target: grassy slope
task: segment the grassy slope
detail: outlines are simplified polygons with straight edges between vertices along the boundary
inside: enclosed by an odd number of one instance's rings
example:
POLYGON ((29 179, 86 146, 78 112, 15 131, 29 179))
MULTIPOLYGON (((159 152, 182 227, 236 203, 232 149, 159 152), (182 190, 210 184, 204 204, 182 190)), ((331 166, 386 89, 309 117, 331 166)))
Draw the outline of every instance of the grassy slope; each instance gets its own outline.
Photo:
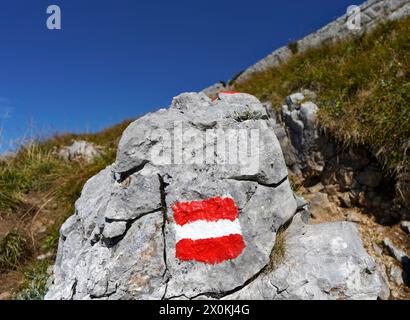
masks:
POLYGON ((120 124, 96 134, 86 134, 82 135, 66 134, 53 137, 45 141, 33 143, 23 147, 19 150, 16 156, 7 160, 0 160, 0 223, 9 220, 17 221, 14 228, 4 235, 0 234, 0 275, 9 272, 13 272, 25 276, 23 280, 23 290, 18 297, 36 299, 42 296, 46 279, 45 273, 50 262, 38 262, 34 259, 36 255, 55 251, 58 243, 60 225, 74 212, 74 204, 80 195, 84 183, 91 177, 115 161, 116 151, 120 136, 131 121, 125 121, 120 124), (55 152, 59 147, 71 144, 72 140, 84 140, 93 142, 103 147, 103 155, 91 163, 79 162, 67 162, 56 156, 55 152), (31 230, 35 221, 41 215, 45 216, 46 220, 51 221, 47 226, 46 233, 37 238, 31 230))
POLYGON ((320 107, 319 122, 324 130, 346 145, 363 145, 370 149, 385 167, 388 172, 400 171, 408 162, 407 148, 409 148, 410 130, 410 17, 406 19, 381 25, 373 32, 361 37, 352 38, 335 44, 329 44, 295 55, 286 63, 257 74, 240 84, 234 84, 237 90, 253 94, 262 100, 271 100, 274 106, 279 108, 287 95, 301 89, 310 89, 318 93, 319 98, 317 102, 320 107))

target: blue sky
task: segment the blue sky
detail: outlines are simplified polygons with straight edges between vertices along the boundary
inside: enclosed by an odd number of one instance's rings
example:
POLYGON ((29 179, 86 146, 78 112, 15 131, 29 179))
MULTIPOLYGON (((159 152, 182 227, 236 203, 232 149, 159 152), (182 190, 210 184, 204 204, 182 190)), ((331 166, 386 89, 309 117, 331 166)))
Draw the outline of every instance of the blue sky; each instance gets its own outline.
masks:
POLYGON ((0 6, 0 128, 3 132, 3 144, 0 151, 7 149, 8 142, 31 132, 42 135, 68 131, 77 132, 95 131, 119 122, 168 105, 174 95, 188 91, 198 91, 220 80, 229 80, 233 75, 251 65, 277 48, 314 31, 346 12, 347 6, 362 2, 350 0, 288 0, 284 1, 262 0, 245 1, 237 0, 189 0, 160 1, 114 0, 68 0, 64 1, 48 0, 2 0, 0 6), (46 27, 47 7, 53 4, 60 5, 62 13, 62 30, 49 31, 46 27))

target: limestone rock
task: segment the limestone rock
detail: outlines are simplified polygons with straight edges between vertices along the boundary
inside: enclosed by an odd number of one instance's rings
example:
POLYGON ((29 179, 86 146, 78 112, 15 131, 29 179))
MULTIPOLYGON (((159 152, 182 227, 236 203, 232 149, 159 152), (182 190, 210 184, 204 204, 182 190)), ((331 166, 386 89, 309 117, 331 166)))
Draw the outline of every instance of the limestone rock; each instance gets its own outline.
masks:
MULTIPOLYGON (((280 146, 264 108, 255 97, 245 94, 219 94, 218 100, 212 101, 202 93, 198 94, 182 94, 173 100, 171 108, 160 110, 140 118, 126 129, 119 144, 116 164, 103 171, 87 183, 76 205, 76 214, 67 221, 62 228, 58 256, 54 273, 54 282, 47 295, 47 299, 155 299, 181 297, 193 298, 208 293, 218 295, 243 285, 269 263, 270 254, 275 244, 277 231, 297 212, 297 203, 287 179, 287 170, 280 146), (215 263, 199 262, 194 259, 180 259, 177 252, 180 226, 176 224, 175 204, 204 201, 216 197, 233 200, 238 211, 237 226, 244 243, 244 248, 237 257, 215 263), (219 139, 205 139, 207 133, 216 133, 216 129, 224 133, 229 131, 245 133, 247 136, 224 135, 226 149, 236 143, 241 161, 225 157, 225 150, 217 147, 219 139), (212 160, 196 157, 202 148, 201 140, 205 149, 211 150, 212 160), (258 133, 256 144, 239 145, 252 136, 252 130, 258 133), (178 151, 182 154, 181 163, 175 163, 178 151), (181 150, 170 150, 181 142, 181 150), (167 138, 173 141, 167 145, 167 138), (181 135, 176 133, 181 128, 181 135)), ((212 230, 208 232, 225 232, 212 230)))
POLYGON ((397 260, 397 261, 403 265, 410 265, 410 259, 408 255, 402 250, 398 248, 393 244, 391 240, 387 239, 384 239, 383 242, 384 245, 387 250, 391 256, 397 260))
POLYGON ((93 160, 101 154, 100 148, 94 144, 86 141, 74 141, 72 145, 62 148, 58 151, 58 155, 64 159, 68 161, 79 161, 83 160, 89 162, 93 160))
POLYGON ((401 223, 401 227, 403 230, 404 231, 408 234, 410 235, 410 222, 408 221, 403 222, 401 223))
MULTIPOLYGON (((289 239, 289 247, 295 268, 264 274, 271 264, 271 257, 278 244, 277 233, 289 224, 297 212, 307 208, 306 201, 295 197, 287 177, 288 173, 280 145, 274 132, 275 124, 259 101, 251 95, 220 93, 214 102, 203 93, 186 93, 175 98, 170 108, 148 114, 132 123, 125 131, 119 144, 116 162, 89 180, 85 185, 73 216, 62 226, 59 247, 52 281, 45 299, 123 299, 219 299, 239 290, 239 296, 256 299, 312 298, 376 298, 379 294, 378 274, 362 246, 356 230, 349 224, 306 226, 295 221, 287 232, 289 239), (253 289, 259 281, 269 291, 262 295, 253 289), (274 278, 273 287, 265 282, 266 277, 274 278), (281 289, 287 280, 286 290, 281 289)), ((299 115, 309 128, 312 105, 299 115)), ((308 219, 310 213, 304 212, 304 222, 308 219)))
POLYGON ((318 128, 316 124, 316 119, 318 108, 313 102, 304 102, 305 96, 301 93, 294 93, 286 99, 286 105, 282 106, 281 114, 285 132, 287 137, 279 138, 284 152, 288 167, 296 174, 303 173, 307 178, 320 175, 323 171, 324 167, 324 160, 322 155, 319 151, 319 135, 318 128))
POLYGON ((390 276, 392 280, 393 278, 394 283, 398 286, 404 285, 403 272, 403 271, 400 267, 393 265, 390 269, 390 276))
POLYGON ((266 272, 259 277, 245 288, 225 298, 229 299, 292 300, 318 300, 355 299, 360 300, 367 299, 388 298, 383 294, 387 287, 374 262, 364 249, 357 228, 353 223, 341 222, 313 225, 305 224, 298 214, 285 234, 285 254, 283 260, 275 263, 276 268, 271 272, 266 272))

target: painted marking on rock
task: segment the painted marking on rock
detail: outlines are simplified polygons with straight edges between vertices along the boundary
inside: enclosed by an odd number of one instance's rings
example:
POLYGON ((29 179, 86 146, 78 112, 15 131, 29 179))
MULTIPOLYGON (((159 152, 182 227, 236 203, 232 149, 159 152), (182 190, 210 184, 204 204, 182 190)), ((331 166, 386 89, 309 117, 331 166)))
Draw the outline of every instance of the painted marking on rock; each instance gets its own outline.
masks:
POLYGON ((231 91, 227 90, 229 91, 223 91, 219 92, 217 97, 213 98, 212 101, 214 101, 218 100, 220 94, 232 95, 237 94, 241 94, 241 92, 237 91, 231 91))
POLYGON ((236 91, 223 91, 219 93, 224 94, 230 94, 231 95, 235 94, 239 94, 242 92, 236 91))
POLYGON ((217 197, 201 201, 185 202, 178 202, 172 207, 176 224, 175 228, 176 232, 176 257, 181 260, 186 261, 196 261, 209 264, 217 264, 237 258, 245 249, 245 245, 238 217, 238 209, 233 199, 217 197))

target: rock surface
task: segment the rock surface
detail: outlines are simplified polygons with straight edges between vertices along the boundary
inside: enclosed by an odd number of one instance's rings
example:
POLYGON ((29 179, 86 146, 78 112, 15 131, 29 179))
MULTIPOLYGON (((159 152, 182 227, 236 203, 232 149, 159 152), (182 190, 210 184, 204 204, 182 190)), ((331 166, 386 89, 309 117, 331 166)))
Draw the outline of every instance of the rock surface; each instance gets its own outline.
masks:
MULTIPOLYGON (((218 100, 212 101, 204 94, 188 93, 176 97, 169 109, 163 109, 140 118, 126 129, 119 144, 116 162, 88 181, 76 206, 76 213, 66 221, 62 228, 53 282, 45 299, 166 299, 223 298, 236 292, 249 299, 299 298, 376 298, 382 295, 383 288, 374 264, 363 248, 355 228, 348 224, 339 224, 310 227, 292 223, 288 233, 291 238, 289 251, 295 253, 297 266, 289 280, 292 287, 277 295, 274 287, 270 287, 271 293, 261 296, 252 288, 268 276, 263 274, 271 264, 271 256, 277 242, 277 235, 307 203, 294 196, 287 177, 287 169, 279 142, 274 133, 274 123, 269 118, 264 107, 255 97, 245 94, 219 94, 218 100), (201 206, 205 203, 210 204, 208 211, 201 206), (312 256, 306 254, 312 249, 317 253, 312 256), (214 215, 218 212, 222 214, 218 219, 214 215), (223 241, 216 245, 215 238, 223 241), (211 261, 210 252, 216 256, 211 261)), ((275 270, 271 277, 279 277, 275 270)), ((286 264, 280 268, 286 271, 286 264)))
POLYGON ((288 165, 293 171, 301 174, 318 175, 324 170, 324 160, 322 154, 318 151, 319 139, 319 132, 316 124, 318 108, 313 102, 302 102, 306 99, 303 93, 295 93, 287 98, 287 104, 282 106, 281 115, 290 144, 285 142, 283 146, 289 146, 284 148, 284 152, 286 155, 286 159, 294 159, 288 165))
POLYGON ((404 231, 408 234, 410 235, 410 223, 409 221, 405 221, 401 223, 401 227, 403 230, 404 231))
POLYGON ((375 264, 363 247, 358 230, 354 224, 345 222, 314 225, 309 225, 303 222, 299 213, 285 234, 284 246, 285 250, 283 261, 275 262, 277 266, 274 270, 262 275, 252 283, 240 291, 225 298, 243 300, 251 299, 266 300, 323 300, 350 299, 354 300, 375 299, 379 297, 388 298, 387 286, 377 269, 375 264))
POLYGON ((386 238, 383 242, 383 243, 385 247, 388 251, 391 256, 397 260, 397 262, 401 263, 404 266, 409 266, 410 264, 410 259, 408 255, 402 250, 398 248, 393 244, 391 240, 387 239, 386 238))
POLYGON ((289 170, 293 182, 297 185, 302 185, 308 188, 319 184, 324 186, 325 191, 329 196, 331 201, 349 208, 355 206, 372 209, 376 214, 381 224, 395 223, 409 218, 409 213, 407 209, 406 184, 409 179, 404 170, 395 180, 383 173, 383 169, 372 154, 364 148, 358 147, 345 147, 337 142, 320 129, 317 119, 318 106, 309 100, 315 98, 315 93, 304 90, 293 94, 286 98, 285 103, 278 114, 273 116, 269 114, 271 119, 277 119, 274 129, 282 148, 286 164, 289 170), (389 214, 385 213, 386 209, 390 209, 389 214))
POLYGON ((204 89, 204 90, 201 91, 208 96, 212 98, 217 97, 218 93, 227 89, 227 87, 225 83, 219 82, 204 89))
POLYGON ((83 160, 89 162, 90 162, 100 155, 100 148, 94 144, 86 141, 74 141, 72 145, 62 148, 58 151, 58 155, 64 159, 68 161, 79 161, 83 160))

